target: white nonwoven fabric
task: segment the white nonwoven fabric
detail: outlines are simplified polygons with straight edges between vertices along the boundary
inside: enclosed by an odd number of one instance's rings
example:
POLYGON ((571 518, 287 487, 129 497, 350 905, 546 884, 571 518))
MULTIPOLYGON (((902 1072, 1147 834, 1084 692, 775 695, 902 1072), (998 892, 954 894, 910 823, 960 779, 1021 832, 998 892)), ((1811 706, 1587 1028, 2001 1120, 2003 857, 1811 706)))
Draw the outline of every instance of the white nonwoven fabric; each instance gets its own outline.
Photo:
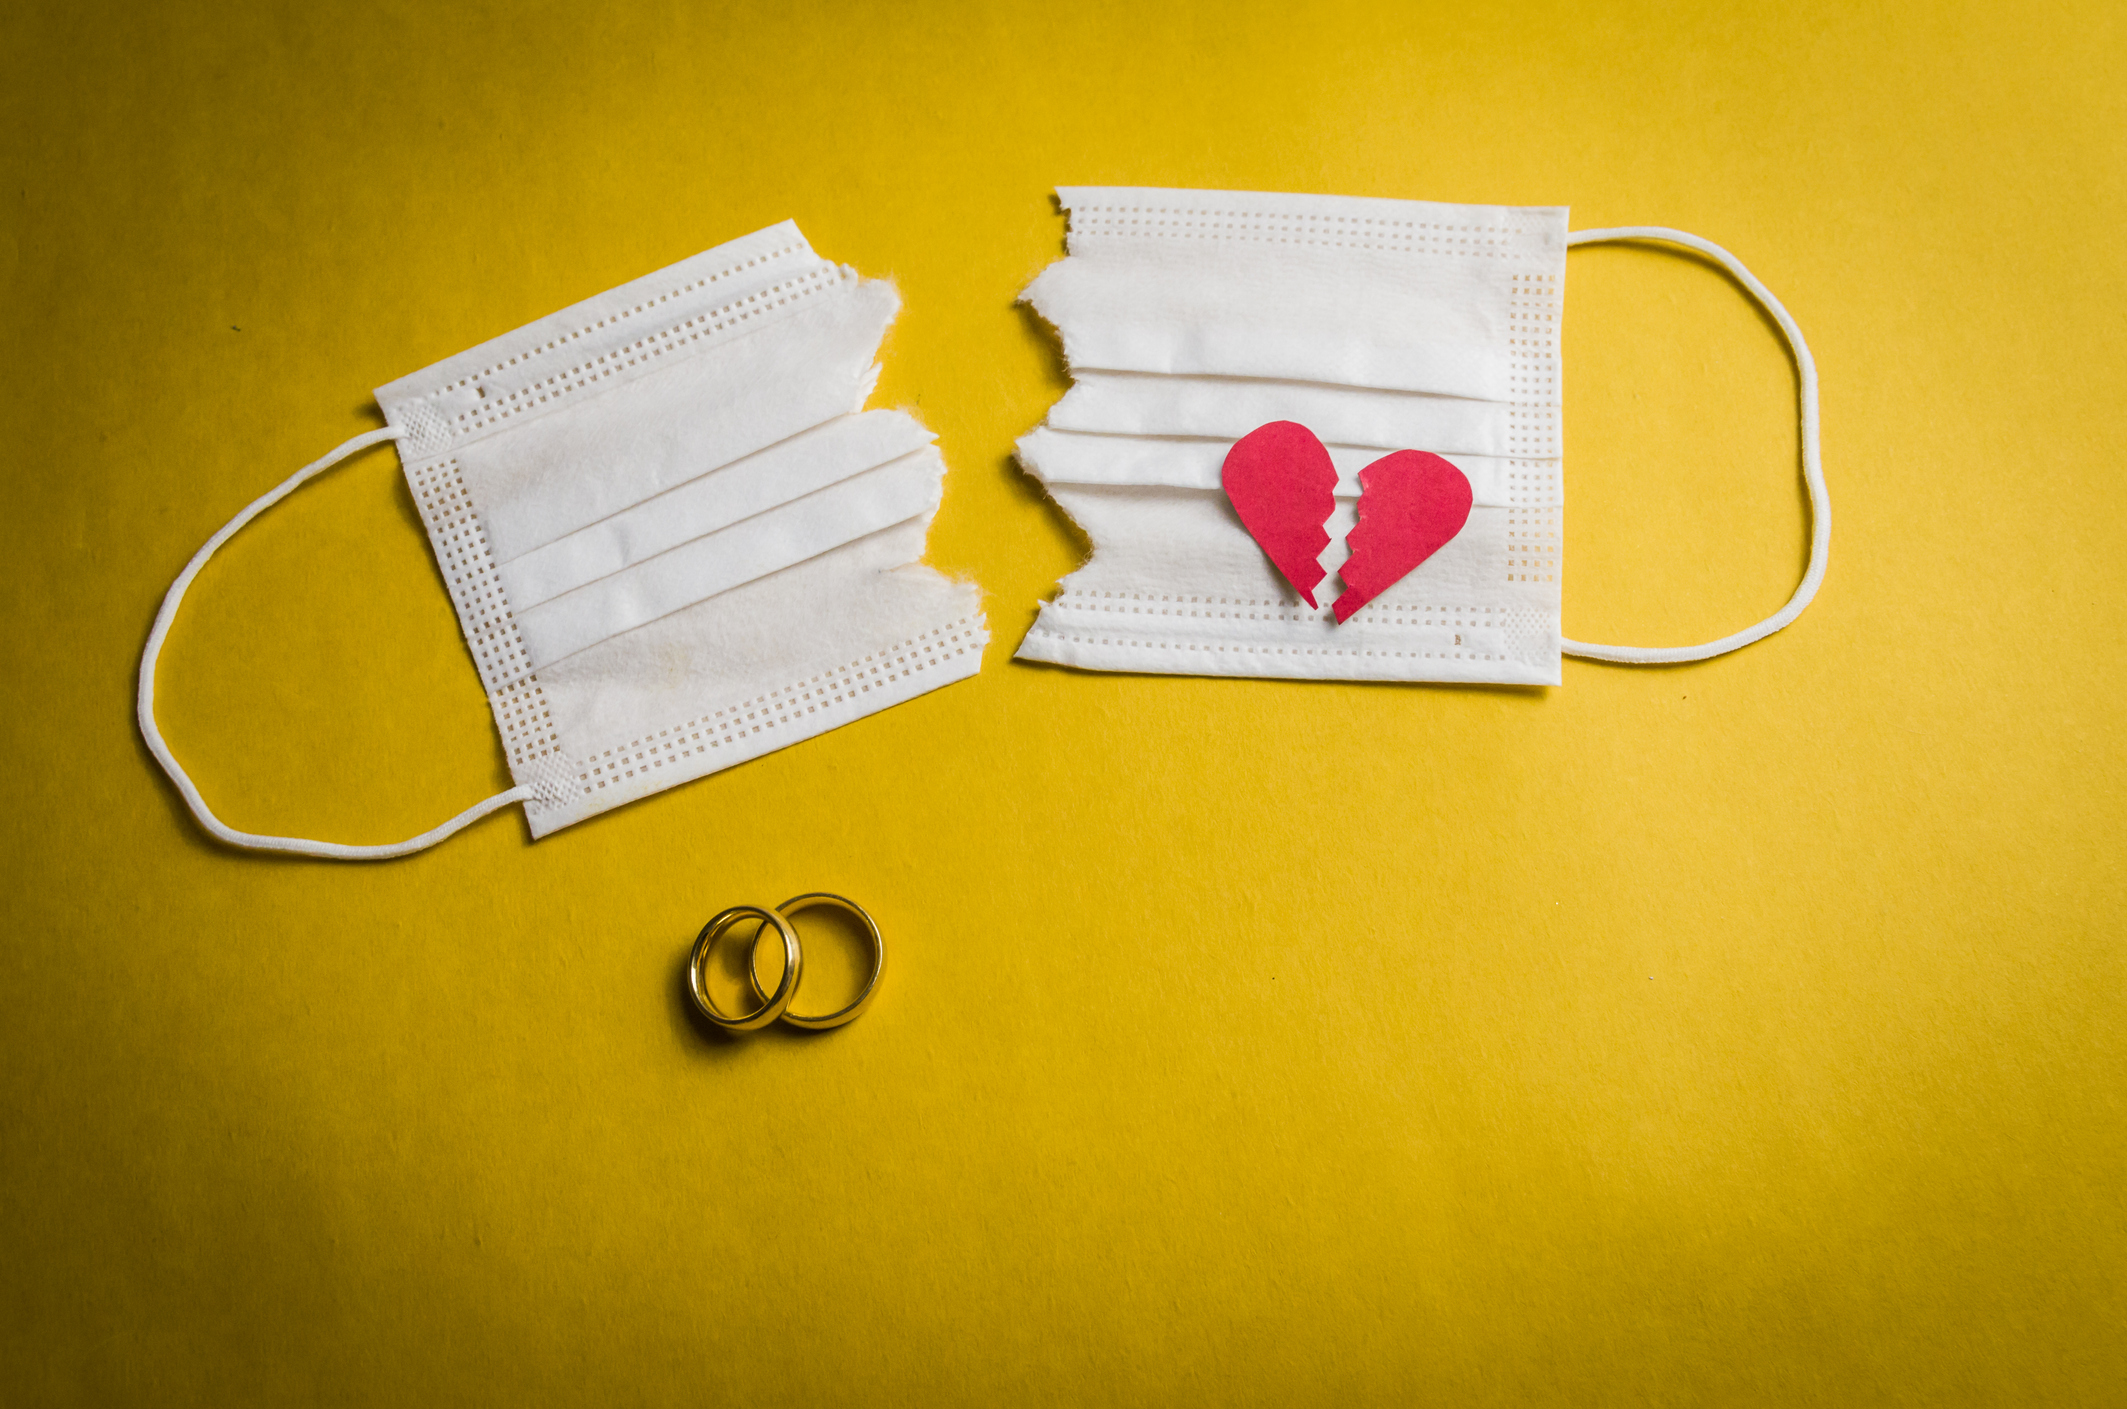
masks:
POLYGON ((1018 449, 1021 462, 1092 539, 1094 554, 1041 609, 1017 656, 1091 669, 1228 675, 1549 685, 1560 683, 1560 444, 1558 335, 1567 237, 1567 210, 1152 188, 1060 188, 1069 223, 1067 257, 1041 273, 1022 295, 1058 332, 1074 384, 1018 449), (1339 475, 1323 566, 1335 572, 1355 521, 1358 471, 1393 450, 1431 451, 1452 461, 1470 480, 1475 503, 1457 537, 1340 626, 1332 617, 1333 583, 1310 609, 1269 562, 1225 498, 1219 470, 1233 442, 1270 421, 1299 421, 1325 443, 1339 475))
POLYGON ((905 412, 861 410, 877 378, 876 350, 899 305, 892 286, 819 258, 788 221, 711 250, 482 345, 376 391, 491 703, 533 836, 818 734, 977 672, 987 634, 975 585, 945 578, 919 562, 945 471, 929 431, 905 412))

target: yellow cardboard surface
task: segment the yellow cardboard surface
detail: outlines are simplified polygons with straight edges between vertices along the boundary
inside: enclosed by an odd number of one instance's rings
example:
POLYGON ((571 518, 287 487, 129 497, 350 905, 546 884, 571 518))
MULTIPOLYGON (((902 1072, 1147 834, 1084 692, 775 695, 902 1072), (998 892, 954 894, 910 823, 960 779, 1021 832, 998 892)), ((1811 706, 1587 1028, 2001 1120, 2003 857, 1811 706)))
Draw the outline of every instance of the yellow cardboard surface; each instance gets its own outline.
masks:
MULTIPOLYGON (((0 13, 0 363, 5 378, 6 938, 0 956, 0 1398, 19 1404, 2101 1404, 2127 1386, 2122 805, 2127 388, 2127 37, 2116 5, 127 4, 25 0, 0 13), (578 299, 780 218, 905 296, 876 403, 917 409, 952 467, 928 558, 982 584, 995 637, 980 678, 530 845, 512 813, 413 860, 369 867, 248 858, 206 843, 145 754, 130 719, 136 654, 169 578, 237 507, 377 417, 366 390, 578 299), (1575 226, 1666 222, 1734 249, 1793 309, 1821 362, 1834 555, 1824 594, 1794 628, 1732 658, 1655 672, 1568 662, 1562 689, 1526 691, 1102 676, 1009 664, 1010 649, 1083 543, 1008 458, 1065 384, 1054 343, 1014 296, 1062 247, 1054 184, 1128 183, 1572 205, 1575 226), (874 1011, 839 1034, 718 1041, 687 1016, 679 965, 709 912, 814 888, 858 897, 885 926, 895 961, 874 1011)), ((308 487, 225 550, 195 588, 161 670, 164 730, 234 824, 359 842, 416 833, 507 782, 471 665, 388 449, 308 487)), ((1708 266, 1655 251, 1576 251, 1566 298, 1567 630, 1582 639, 1690 643, 1767 615, 1792 590, 1806 546, 1788 363, 1769 325, 1708 266)))

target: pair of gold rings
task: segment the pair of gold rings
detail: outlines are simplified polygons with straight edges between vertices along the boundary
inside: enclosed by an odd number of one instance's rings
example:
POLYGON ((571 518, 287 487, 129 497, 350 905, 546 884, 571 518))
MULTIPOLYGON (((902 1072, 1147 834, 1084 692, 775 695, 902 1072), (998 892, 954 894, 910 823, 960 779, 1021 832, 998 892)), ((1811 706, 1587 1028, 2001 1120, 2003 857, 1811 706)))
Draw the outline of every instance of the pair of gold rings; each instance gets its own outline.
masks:
POLYGON ((849 1023, 862 1014, 876 994, 885 963, 883 938, 876 923, 858 904, 838 895, 809 892, 786 901, 772 910, 750 905, 733 906, 716 914, 698 935, 689 963, 689 983, 693 1001, 703 1015, 722 1029, 734 1032, 754 1031, 778 1021, 806 1030, 827 1030, 849 1023), (801 945, 788 917, 815 907, 837 908, 855 918, 867 934, 873 960, 869 977, 857 999, 840 1009, 826 1014, 806 1015, 788 1011, 801 983, 803 965, 801 945), (719 942, 732 929, 750 919, 757 922, 747 968, 751 989, 761 1006, 739 1017, 724 1013, 709 995, 707 984, 709 962, 719 942), (762 984, 758 967, 761 945, 772 930, 782 941, 785 960, 781 979, 772 995, 762 984))

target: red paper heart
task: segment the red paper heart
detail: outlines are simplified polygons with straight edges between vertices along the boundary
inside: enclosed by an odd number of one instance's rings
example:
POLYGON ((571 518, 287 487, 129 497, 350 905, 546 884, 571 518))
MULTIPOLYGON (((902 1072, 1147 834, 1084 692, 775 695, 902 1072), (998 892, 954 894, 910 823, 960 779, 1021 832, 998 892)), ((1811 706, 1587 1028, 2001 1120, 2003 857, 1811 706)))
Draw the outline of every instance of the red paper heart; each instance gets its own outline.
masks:
POLYGON ((1331 540, 1323 525, 1333 511, 1336 470, 1327 450, 1308 428, 1292 421, 1271 421, 1236 442, 1222 464, 1222 485, 1241 521, 1272 562, 1310 607, 1317 606, 1313 591, 1326 575, 1317 560, 1331 540))
POLYGON ((1438 455, 1406 449, 1376 460, 1360 472, 1359 524, 1346 536, 1352 553, 1339 572, 1346 589, 1334 604, 1335 619, 1340 624, 1439 550, 1462 530, 1472 509, 1473 495, 1468 479, 1456 466, 1438 455))

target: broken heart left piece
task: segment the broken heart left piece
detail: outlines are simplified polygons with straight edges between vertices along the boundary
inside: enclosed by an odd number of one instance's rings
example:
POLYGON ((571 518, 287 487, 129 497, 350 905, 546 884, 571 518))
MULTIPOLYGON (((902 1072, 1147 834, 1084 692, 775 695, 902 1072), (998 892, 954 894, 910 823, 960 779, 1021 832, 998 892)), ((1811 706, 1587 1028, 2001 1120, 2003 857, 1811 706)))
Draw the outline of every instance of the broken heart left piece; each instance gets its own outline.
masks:
POLYGON ((1293 421, 1273 421, 1257 428, 1235 443, 1222 462, 1222 486, 1245 528, 1309 607, 1318 607, 1313 591, 1326 575, 1318 560, 1332 540, 1324 526, 1335 509, 1336 469, 1326 449, 1309 429, 1293 421))

